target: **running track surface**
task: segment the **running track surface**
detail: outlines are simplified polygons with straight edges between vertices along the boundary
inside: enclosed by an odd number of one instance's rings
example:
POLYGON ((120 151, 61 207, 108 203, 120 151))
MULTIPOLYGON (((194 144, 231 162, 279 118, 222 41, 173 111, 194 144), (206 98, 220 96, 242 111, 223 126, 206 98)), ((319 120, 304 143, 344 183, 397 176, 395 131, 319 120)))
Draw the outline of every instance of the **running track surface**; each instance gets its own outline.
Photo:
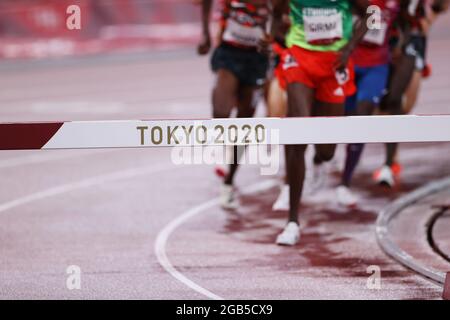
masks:
MULTIPOLYGON (((346 212, 335 204, 333 187, 338 181, 336 173, 331 173, 325 190, 316 196, 305 199, 301 217, 304 230, 301 243, 293 248, 277 247, 272 243, 285 222, 285 214, 272 212, 270 208, 277 194, 277 187, 270 187, 281 177, 260 177, 257 167, 247 166, 238 171, 237 186, 242 191, 255 184, 259 191, 242 196, 242 207, 235 213, 223 212, 214 201, 218 194, 219 182, 209 166, 173 166, 170 160, 170 149, 121 150, 80 150, 33 152, 0 152, 0 298, 135 298, 164 299, 217 297, 255 299, 349 298, 353 299, 438 299, 441 295, 441 288, 399 265, 384 255, 377 245, 373 230, 378 211, 392 200, 430 181, 450 174, 450 144, 402 144, 401 159, 404 168, 402 184, 392 192, 373 186, 370 173, 382 163, 382 146, 372 145, 367 148, 353 184, 362 200, 360 208, 346 212), (81 268, 82 290, 68 290, 66 268, 74 264, 81 268), (373 264, 381 268, 382 290, 370 290, 365 286, 368 278, 367 268, 373 264), (176 278, 161 266, 155 253, 155 244, 159 234, 157 249, 177 271, 176 278), (181 223, 172 231, 164 228, 170 223, 181 223)), ((160 53, 143 56, 101 57, 49 63, 25 63, 3 64, 0 80, 0 120, 5 121, 192 118, 209 116, 209 93, 213 83, 206 58, 200 58, 191 53, 179 52, 165 55, 160 53)), ((450 113, 450 64, 447 56, 450 49, 449 18, 447 14, 435 28, 428 57, 434 66, 434 76, 424 84, 416 114, 450 113)), ((344 149, 341 145, 336 159, 341 162, 344 149)), ((414 227, 407 224, 402 227, 408 230, 414 227)))

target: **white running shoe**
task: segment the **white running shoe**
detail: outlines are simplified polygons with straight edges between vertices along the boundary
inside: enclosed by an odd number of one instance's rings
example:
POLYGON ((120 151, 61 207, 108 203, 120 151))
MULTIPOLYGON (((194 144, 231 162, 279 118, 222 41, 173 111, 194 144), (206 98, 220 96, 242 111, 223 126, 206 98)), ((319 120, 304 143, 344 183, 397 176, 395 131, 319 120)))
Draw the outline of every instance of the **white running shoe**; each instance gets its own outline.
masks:
POLYGON ((342 172, 342 163, 343 163, 342 159, 341 159, 336 156, 329 162, 330 170, 330 171, 334 173, 338 173, 342 172))
POLYGON ((326 183, 327 175, 326 165, 325 164, 321 164, 317 165, 314 164, 312 167, 312 174, 308 176, 305 180, 304 187, 304 194, 307 195, 312 195, 314 194, 324 187, 326 183))
POLYGON ((294 222, 289 222, 281 234, 279 234, 276 240, 276 244, 286 246, 291 246, 295 245, 299 242, 300 238, 300 228, 298 224, 294 222))
POLYGON ((229 185, 223 184, 220 191, 220 204, 223 209, 230 210, 234 210, 238 208, 239 204, 238 202, 235 198, 235 194, 233 186, 229 185))
POLYGON ((357 197, 355 196, 349 188, 343 185, 341 185, 336 188, 336 194, 338 203, 343 206, 349 207, 353 207, 357 205, 358 201, 357 197))
POLYGON ((272 210, 277 211, 287 211, 289 210, 290 190, 290 186, 286 184, 280 187, 280 193, 277 199, 273 205, 272 210))
POLYGON ((377 183, 381 185, 385 185, 392 188, 395 185, 394 174, 392 170, 389 166, 385 165, 379 170, 379 171, 375 177, 376 184, 377 183))

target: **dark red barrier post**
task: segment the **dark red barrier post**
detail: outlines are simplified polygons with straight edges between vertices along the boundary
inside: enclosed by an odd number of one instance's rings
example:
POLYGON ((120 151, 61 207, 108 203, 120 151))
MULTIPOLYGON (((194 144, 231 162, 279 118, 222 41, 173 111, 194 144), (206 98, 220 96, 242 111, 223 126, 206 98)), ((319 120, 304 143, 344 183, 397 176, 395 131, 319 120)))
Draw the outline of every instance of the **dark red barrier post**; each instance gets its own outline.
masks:
POLYGON ((443 299, 446 300, 450 300, 450 272, 448 272, 446 276, 446 278, 444 286, 443 299))

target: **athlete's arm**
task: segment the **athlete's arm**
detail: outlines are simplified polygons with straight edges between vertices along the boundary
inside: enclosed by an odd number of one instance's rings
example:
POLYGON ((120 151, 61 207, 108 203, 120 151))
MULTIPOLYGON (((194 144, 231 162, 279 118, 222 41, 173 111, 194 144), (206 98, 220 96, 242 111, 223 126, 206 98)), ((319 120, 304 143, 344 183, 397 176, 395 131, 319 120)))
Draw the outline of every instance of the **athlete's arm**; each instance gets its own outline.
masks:
POLYGON ((289 10, 289 0, 272 0, 273 4, 273 18, 271 30, 271 35, 273 39, 284 38, 286 31, 286 21, 285 17, 289 10))
POLYGON ((450 2, 449 0, 434 0, 431 7, 434 13, 439 14, 444 12, 448 10, 450 2))
POLYGON ((396 25, 395 23, 397 34, 397 40, 394 46, 391 47, 391 62, 394 66, 398 62, 402 55, 403 50, 402 49, 405 42, 406 37, 404 32, 401 27, 400 29, 398 22, 398 18, 396 25))
POLYGON ((263 39, 259 42, 258 50, 263 53, 269 53, 271 44, 275 39, 279 39, 284 38, 286 26, 286 22, 283 18, 285 14, 289 11, 289 0, 272 0, 272 5, 273 9, 272 14, 272 23, 271 27, 270 34, 266 34, 263 39))
POLYGON ((348 61, 351 55, 357 44, 361 41, 368 30, 368 21, 371 15, 371 13, 367 10, 370 4, 368 0, 351 0, 352 5, 354 9, 355 14, 359 16, 359 22, 355 24, 354 31, 352 37, 344 48, 340 51, 340 55, 336 63, 335 68, 339 71, 343 71, 347 67, 348 61))
POLYGON ((422 29, 423 29, 425 34, 427 34, 432 25, 435 21, 438 16, 448 10, 450 0, 434 0, 431 4, 426 6, 426 13, 424 19, 421 20, 422 29))
POLYGON ((210 18, 212 5, 212 0, 202 0, 201 4, 202 6, 201 16, 202 24, 202 39, 199 45, 198 46, 197 50, 200 55, 204 55, 208 53, 211 47, 211 39, 209 26, 210 22, 210 18))
POLYGON ((283 33, 283 25, 286 26, 285 22, 283 19, 284 14, 289 11, 289 0, 272 0, 272 25, 269 34, 265 34, 263 38, 259 41, 258 46, 258 52, 265 54, 270 54, 271 44, 275 41, 280 43, 284 43, 285 30, 283 33))
POLYGON ((410 0, 401 0, 400 3, 400 9, 397 21, 398 23, 399 30, 402 37, 400 38, 399 45, 401 48, 408 41, 411 34, 411 26, 409 22, 410 16, 409 10, 410 0))

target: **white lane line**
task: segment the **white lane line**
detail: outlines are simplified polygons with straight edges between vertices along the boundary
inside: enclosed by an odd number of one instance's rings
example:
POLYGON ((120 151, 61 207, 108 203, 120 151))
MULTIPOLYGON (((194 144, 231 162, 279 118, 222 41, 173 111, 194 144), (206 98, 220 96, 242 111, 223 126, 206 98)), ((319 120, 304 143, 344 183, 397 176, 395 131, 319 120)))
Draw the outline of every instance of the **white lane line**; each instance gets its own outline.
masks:
POLYGON ((0 160, 0 169, 32 164, 49 161, 56 160, 61 160, 66 159, 73 156, 73 154, 70 155, 62 153, 60 154, 55 154, 53 151, 48 154, 44 155, 39 154, 35 154, 27 156, 22 156, 10 158, 8 159, 0 160))
MULTIPOLYGON (((211 299, 218 300, 223 300, 224 298, 202 287, 184 275, 175 268, 168 257, 166 250, 167 243, 172 233, 188 220, 219 204, 219 199, 217 198, 200 204, 183 213, 173 220, 161 230, 156 239, 154 249, 156 255, 159 263, 170 275, 188 287, 201 294, 211 299)), ((278 180, 266 180, 248 187, 243 190, 242 194, 249 194, 261 192, 269 189, 279 184, 278 180)), ((409 155, 417 150, 406 150, 403 152, 409 155)), ((376 155, 365 157, 368 159, 377 159, 376 155)))
POLYGON ((223 298, 202 287, 191 280, 175 269, 168 257, 166 251, 166 244, 171 234, 182 224, 189 219, 201 213, 202 212, 215 206, 219 203, 218 198, 216 198, 195 207, 185 212, 175 219, 170 222, 158 235, 155 244, 154 250, 159 263, 166 271, 176 279, 195 291, 211 299, 218 300, 223 300, 223 298))
POLYGON ((45 101, 39 101, 32 104, 30 110, 35 113, 40 114, 50 113, 65 114, 116 114, 124 111, 126 107, 125 103, 114 101, 75 101, 65 102, 57 101, 59 102, 45 101))
MULTIPOLYGON (((161 266, 173 277, 188 287, 201 294, 213 300, 224 300, 224 298, 202 287, 184 275, 175 268, 168 257, 166 250, 167 243, 171 235, 174 231, 188 220, 219 204, 219 198, 216 198, 200 204, 184 212, 164 227, 157 236, 154 248, 157 259, 161 266)), ((279 184, 278 180, 265 180, 247 187, 242 192, 243 195, 247 195, 267 190, 279 184)))
POLYGON ((29 155, 14 157, 0 160, 0 169, 10 168, 20 166, 39 163, 50 161, 54 161, 68 159, 93 155, 98 154, 102 154, 106 152, 111 152, 115 150, 92 151, 88 153, 84 153, 64 152, 55 152, 51 150, 45 150, 44 152, 40 151, 33 151, 33 154, 29 155))
POLYGON ((0 204, 0 213, 4 212, 23 205, 50 197, 59 195, 80 189, 91 187, 110 182, 131 178, 142 175, 154 174, 172 170, 178 168, 182 168, 182 166, 167 165, 155 165, 123 170, 94 177, 82 180, 77 182, 73 182, 54 187, 34 193, 0 204))

